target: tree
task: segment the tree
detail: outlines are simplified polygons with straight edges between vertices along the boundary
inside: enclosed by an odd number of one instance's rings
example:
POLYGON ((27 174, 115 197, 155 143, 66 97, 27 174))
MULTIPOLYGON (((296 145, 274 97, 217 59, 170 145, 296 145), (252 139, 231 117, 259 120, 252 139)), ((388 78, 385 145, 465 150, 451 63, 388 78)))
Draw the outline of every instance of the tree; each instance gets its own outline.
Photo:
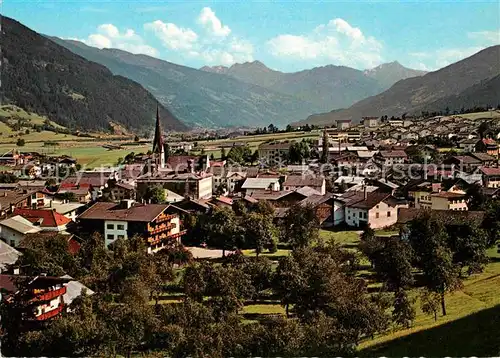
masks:
POLYGON ((405 328, 410 328, 416 316, 416 311, 413 305, 416 300, 411 300, 408 296, 407 292, 403 289, 400 289, 395 292, 394 307, 392 313, 393 321, 397 324, 401 325, 405 328))
POLYGON ((172 152, 168 143, 164 143, 165 160, 169 158, 171 156, 172 152))
POLYGON ((123 161, 126 164, 130 164, 134 163, 135 159, 135 155, 136 156, 134 152, 130 152, 132 153, 128 153, 125 157, 123 161))
POLYGON ((144 195, 145 200, 154 204, 164 203, 166 199, 165 196, 165 191, 162 187, 158 186, 149 186, 146 191, 144 195))
POLYGON ((21 244, 24 248, 23 255, 20 255, 15 265, 19 267, 23 267, 24 274, 34 276, 44 273, 50 276, 61 276, 67 273, 74 277, 80 276, 80 268, 76 259, 70 252, 67 238, 61 235, 51 237, 43 237, 29 236, 23 239, 21 244))
POLYGON ((272 217, 254 212, 255 213, 250 213, 244 216, 242 223, 243 231, 246 245, 255 249, 257 257, 267 247, 272 247, 272 246, 276 239, 276 230, 272 221, 272 217))
POLYGON ((25 140, 21 138, 19 138, 16 143, 17 146, 24 146, 25 144, 25 140))
POLYGON ((291 163, 301 163, 305 160, 310 158, 311 152, 310 154, 310 149, 308 143, 304 141, 300 141, 302 142, 294 142, 290 147, 289 154, 288 158, 291 163))
POLYGON ((439 311, 439 307, 441 302, 441 296, 437 293, 432 291, 426 290, 422 290, 420 297, 421 308, 424 313, 434 316, 435 321, 437 321, 437 315, 439 311))
POLYGON ((321 163, 328 163, 329 159, 329 138, 327 130, 326 131, 326 127, 323 131, 322 148, 321 163))
POLYGON ((226 151, 224 147, 222 147, 221 150, 221 160, 223 161, 227 159, 226 155, 226 151))
POLYGON ((299 300, 299 293, 303 286, 302 273, 299 263, 290 256, 288 256, 280 260, 274 276, 273 287, 274 290, 280 298, 283 306, 285 306, 287 318, 289 316, 289 307, 299 300))
POLYGON ((452 292, 461 286, 460 269, 453 261, 453 253, 448 245, 449 239, 448 234, 442 221, 437 217, 428 213, 424 213, 410 223, 408 239, 415 253, 416 263, 417 267, 422 270, 423 281, 428 290, 439 294, 441 298, 441 304, 442 314, 446 316, 445 296, 446 292, 452 292))
POLYGON ((252 158, 252 153, 249 147, 245 145, 246 146, 233 146, 230 150, 227 156, 227 160, 228 159, 235 163, 241 164, 245 164, 247 162, 251 162, 252 158))
POLYGON ((212 246, 223 249, 223 258, 225 255, 225 251, 233 249, 236 243, 237 228, 239 225, 232 209, 228 208, 222 208, 216 207, 212 213, 207 229, 208 233, 208 243, 212 246))
POLYGON ((297 204, 289 208, 286 213, 281 226, 282 228, 281 232, 283 241, 291 243, 293 247, 305 247, 310 245, 313 243, 318 241, 319 237, 320 222, 319 221, 315 210, 312 206, 308 205, 305 206, 297 204))
POLYGON ((140 139, 138 135, 135 135, 134 140, 135 142, 139 142, 140 140, 140 139))
POLYGON ((449 239, 448 244, 453 254, 453 263, 459 267, 459 275, 463 274, 464 268, 468 274, 477 273, 482 271, 484 266, 488 261, 486 251, 488 247, 488 237, 487 232, 472 221, 465 221, 447 226, 448 235, 449 239))
POLYGON ((479 134, 481 139, 486 138, 489 133, 491 130, 491 122, 487 121, 482 121, 477 130, 479 134))
POLYGON ((492 201, 486 204, 486 212, 484 220, 482 224, 482 227, 486 232, 488 236, 488 242, 487 246, 490 247, 494 246, 500 239, 500 201, 492 201))
POLYGON ((468 200, 469 209, 472 210, 482 210, 487 200, 486 196, 482 193, 482 188, 479 184, 475 183, 474 183, 467 188, 466 193, 468 200))
POLYGON ((382 331, 387 327, 388 320, 382 300, 370 299, 367 294, 365 282, 345 272, 345 256, 337 246, 321 246, 316 248, 303 248, 294 250, 289 258, 281 260, 276 271, 276 290, 286 304, 293 304, 295 313, 302 322, 311 322, 322 314, 336 320, 337 329, 349 334, 348 340, 353 344, 357 344, 362 336, 369 335, 382 331), (289 281, 279 283, 284 279, 289 281))

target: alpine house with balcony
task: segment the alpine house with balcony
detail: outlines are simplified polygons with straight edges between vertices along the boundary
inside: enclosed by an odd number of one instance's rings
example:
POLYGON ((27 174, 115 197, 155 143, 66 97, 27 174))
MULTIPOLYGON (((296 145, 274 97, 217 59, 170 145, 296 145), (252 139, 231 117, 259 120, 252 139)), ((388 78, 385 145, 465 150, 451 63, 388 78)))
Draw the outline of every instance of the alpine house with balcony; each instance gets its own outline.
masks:
POLYGON ((14 275, 2 275, 0 277, 0 288, 3 292, 2 299, 9 304, 17 303, 12 308, 19 310, 20 317, 24 322, 33 324, 42 323, 58 316, 67 308, 63 297, 67 292, 66 284, 72 280, 65 278, 44 276, 42 275, 33 277, 14 275))
POLYGON ((169 204, 141 204, 131 200, 124 200, 118 204, 106 202, 98 202, 81 214, 78 218, 82 231, 89 233, 99 232, 104 236, 106 247, 118 239, 127 239, 137 235, 143 237, 146 243, 148 253, 156 252, 164 248, 173 240, 180 241, 181 237, 186 232, 180 228, 181 222, 178 214, 171 214, 167 212, 169 204))

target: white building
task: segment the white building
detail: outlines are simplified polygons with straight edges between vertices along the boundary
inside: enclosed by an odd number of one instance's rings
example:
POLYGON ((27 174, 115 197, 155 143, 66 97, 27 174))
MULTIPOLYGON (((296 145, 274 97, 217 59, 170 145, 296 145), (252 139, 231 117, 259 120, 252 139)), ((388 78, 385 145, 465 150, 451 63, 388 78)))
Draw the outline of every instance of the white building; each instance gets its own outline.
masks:
POLYGON ((279 178, 247 178, 243 184, 242 189, 246 191, 246 195, 251 196, 255 192, 275 191, 279 191, 280 187, 279 178))
POLYGON ((27 234, 39 233, 42 229, 34 225, 28 220, 19 215, 17 215, 10 218, 0 221, 0 235, 1 239, 8 243, 11 247, 18 247, 27 234))

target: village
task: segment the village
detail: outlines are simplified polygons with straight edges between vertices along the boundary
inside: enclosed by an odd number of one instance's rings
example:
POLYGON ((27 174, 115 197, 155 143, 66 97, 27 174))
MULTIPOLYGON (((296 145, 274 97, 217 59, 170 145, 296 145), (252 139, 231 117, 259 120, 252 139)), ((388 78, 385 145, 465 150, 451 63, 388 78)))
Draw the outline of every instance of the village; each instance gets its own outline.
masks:
POLYGON ((65 312, 75 298, 84 292, 88 295, 96 293, 70 276, 27 275, 23 267, 16 264, 28 245, 50 238, 65 238, 70 255, 76 255, 95 232, 102 237, 105 248, 112 248, 116 242, 141 238, 147 254, 155 254, 179 244, 195 260, 216 260, 235 253, 272 255, 284 248, 279 235, 273 239, 248 241, 208 239, 200 233, 200 227, 192 223, 192 218, 203 216, 209 225, 234 219, 234 213, 256 210, 267 218, 252 223, 260 228, 270 223, 279 227, 303 208, 310 210, 323 233, 355 235, 357 241, 363 230, 374 230, 375 235, 400 237, 404 226, 426 210, 462 220, 484 220, 481 201, 497 199, 500 188, 499 146, 496 141, 500 133, 491 122, 451 116, 440 116, 423 121, 366 117, 357 126, 348 121, 338 121, 335 127, 317 131, 317 139, 270 141, 260 144, 254 155, 248 150, 242 155, 245 143, 234 143, 227 148, 229 154, 221 158, 202 154, 196 155, 167 153, 177 144, 167 143, 157 114, 153 146, 148 154, 131 154, 121 165, 85 170, 70 156, 48 157, 13 151, 0 158, 1 163, 10 169, 3 172, 0 187, 0 264, 2 268, 0 287, 11 299, 15 298, 18 277, 29 277, 27 286, 37 303, 31 321, 44 322, 65 312))

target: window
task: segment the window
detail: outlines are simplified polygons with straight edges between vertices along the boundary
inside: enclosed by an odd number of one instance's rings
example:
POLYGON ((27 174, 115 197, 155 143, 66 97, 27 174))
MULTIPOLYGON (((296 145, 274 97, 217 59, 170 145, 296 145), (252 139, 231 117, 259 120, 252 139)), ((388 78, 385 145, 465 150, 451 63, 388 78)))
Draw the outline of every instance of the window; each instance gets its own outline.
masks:
POLYGON ((114 228, 114 224, 107 224, 106 227, 108 229, 113 230, 114 228))
POLYGON ((379 213, 377 211, 376 213, 376 219, 380 218, 379 217, 379 213))
POLYGON ((124 235, 118 235, 117 238, 120 239, 124 239, 124 235))
POLYGON ((107 240, 114 240, 114 235, 112 234, 108 234, 107 236, 107 240))
POLYGON ((117 230, 124 230, 124 225, 122 225, 118 224, 117 226, 117 230))
POLYGON ((14 246, 12 247, 16 246, 16 244, 15 240, 10 240, 10 246, 14 246))
POLYGON ((387 213, 387 217, 390 217, 391 216, 391 212, 389 210, 387 213))

